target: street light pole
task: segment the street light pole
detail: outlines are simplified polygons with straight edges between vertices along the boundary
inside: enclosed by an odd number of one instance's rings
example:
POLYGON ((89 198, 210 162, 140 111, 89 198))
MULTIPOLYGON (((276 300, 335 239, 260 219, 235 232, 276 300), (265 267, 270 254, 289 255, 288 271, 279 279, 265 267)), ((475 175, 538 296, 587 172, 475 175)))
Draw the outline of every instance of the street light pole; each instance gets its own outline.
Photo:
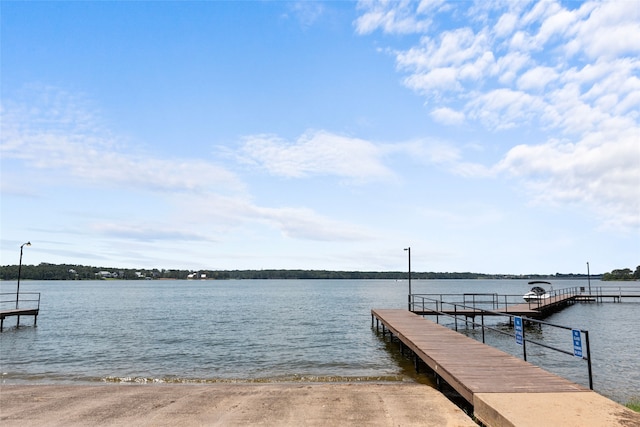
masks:
POLYGON ((587 264, 588 277, 588 281, 589 295, 591 295, 590 277, 589 263, 590 262, 585 263, 587 264))
POLYGON ((408 282, 409 286, 408 303, 408 310, 411 311, 411 300, 412 296, 411 281, 411 248, 409 247, 404 249, 404 250, 408 252, 408 282))
POLYGON ((25 246, 31 246, 31 242, 26 242, 20 246, 20 257, 18 275, 17 283, 16 300, 16 309, 18 309, 19 303, 19 289, 20 285, 21 269, 22 264, 23 248, 25 246))

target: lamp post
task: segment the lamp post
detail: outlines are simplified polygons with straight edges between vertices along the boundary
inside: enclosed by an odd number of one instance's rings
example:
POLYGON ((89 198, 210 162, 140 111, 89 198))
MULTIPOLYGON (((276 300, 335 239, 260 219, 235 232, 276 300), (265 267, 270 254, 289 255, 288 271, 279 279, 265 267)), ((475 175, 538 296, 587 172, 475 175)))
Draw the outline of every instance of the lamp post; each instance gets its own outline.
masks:
POLYGON ((408 310, 411 311, 411 298, 412 293, 411 286, 411 248, 409 247, 404 249, 404 250, 408 252, 408 282, 409 286, 408 303, 408 310))
POLYGON ((588 277, 588 281, 589 295, 591 295, 590 277, 589 264, 589 262, 585 263, 587 264, 588 277))
POLYGON ((21 269, 22 263, 23 247, 26 246, 31 246, 31 242, 26 242, 20 246, 20 257, 18 275, 17 283, 16 300, 16 309, 18 309, 19 301, 19 289, 20 285, 21 269))

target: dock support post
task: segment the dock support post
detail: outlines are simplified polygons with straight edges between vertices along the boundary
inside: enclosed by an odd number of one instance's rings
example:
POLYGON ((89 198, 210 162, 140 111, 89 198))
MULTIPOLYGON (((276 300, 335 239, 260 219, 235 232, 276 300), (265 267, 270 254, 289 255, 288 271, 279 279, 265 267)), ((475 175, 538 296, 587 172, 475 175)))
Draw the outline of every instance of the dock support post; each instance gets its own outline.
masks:
POLYGON ((458 321, 457 314, 457 307, 458 306, 454 305, 454 314, 455 330, 457 333, 458 329, 458 324, 457 319, 458 321))

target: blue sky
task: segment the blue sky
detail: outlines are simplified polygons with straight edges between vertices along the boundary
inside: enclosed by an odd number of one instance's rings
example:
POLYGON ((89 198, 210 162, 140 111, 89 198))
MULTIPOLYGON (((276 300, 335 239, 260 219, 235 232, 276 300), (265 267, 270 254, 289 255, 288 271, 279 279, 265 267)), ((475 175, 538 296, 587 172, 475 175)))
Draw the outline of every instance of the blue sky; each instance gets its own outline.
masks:
POLYGON ((633 1, 599 2, 458 1, 386 2, 30 2, 1 2, 1 264, 17 264, 20 244, 30 240, 23 263, 64 263, 132 268, 404 270, 407 264, 406 246, 411 246, 413 271, 465 271, 514 274, 586 272, 586 261, 595 273, 640 265, 640 7, 633 1))

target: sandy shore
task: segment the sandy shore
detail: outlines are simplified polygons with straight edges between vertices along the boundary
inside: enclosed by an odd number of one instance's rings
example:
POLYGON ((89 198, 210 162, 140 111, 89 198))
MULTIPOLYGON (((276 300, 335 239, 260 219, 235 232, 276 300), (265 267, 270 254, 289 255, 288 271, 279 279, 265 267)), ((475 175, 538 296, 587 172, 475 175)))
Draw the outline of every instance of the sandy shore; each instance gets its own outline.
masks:
POLYGON ((370 426, 477 426, 467 415, 436 390, 428 386, 415 383, 271 383, 263 384, 161 385, 0 385, 0 423, 3 427, 16 426, 177 426, 238 426, 242 425, 289 426, 365 425, 370 426))

